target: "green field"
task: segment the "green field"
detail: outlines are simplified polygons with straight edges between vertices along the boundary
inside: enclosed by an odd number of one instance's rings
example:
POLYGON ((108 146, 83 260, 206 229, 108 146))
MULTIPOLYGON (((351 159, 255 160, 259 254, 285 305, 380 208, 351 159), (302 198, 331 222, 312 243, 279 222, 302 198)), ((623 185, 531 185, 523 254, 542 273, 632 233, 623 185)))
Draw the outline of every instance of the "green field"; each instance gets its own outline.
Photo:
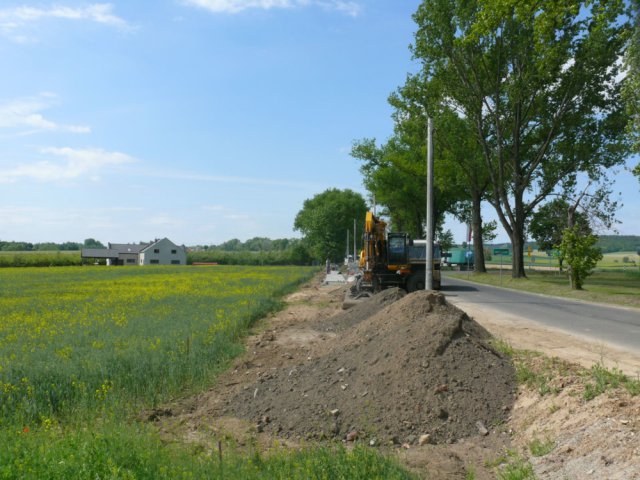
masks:
POLYGON ((603 259, 598 262, 597 269, 620 269, 624 270, 628 269, 639 268, 640 264, 640 256, 635 252, 617 252, 613 253, 607 253, 603 255, 603 259))
POLYGON ((221 465, 216 457, 184 445, 162 443, 153 428, 134 420, 139 412, 180 396, 194 393, 213 384, 217 372, 226 367, 230 359, 242 352, 241 339, 255 320, 280 307, 279 297, 313 275, 314 269, 294 267, 215 267, 55 268, 0 268, 0 478, 266 478, 323 478, 323 472, 333 471, 332 478, 351 478, 349 471, 363 472, 359 478, 408 478, 394 463, 366 450, 347 452, 339 448, 296 452, 281 451, 265 459, 256 454, 249 459, 229 451, 221 465))
MULTIPOLYGON (((605 253, 597 265, 597 269, 606 269, 623 270, 639 268, 640 264, 640 256, 634 251, 626 252, 605 253)), ((549 256, 543 251, 533 250, 530 257, 525 251, 524 260, 527 267, 540 268, 558 268, 558 261, 557 257, 549 256)), ((503 255, 502 260, 500 255, 490 255, 491 258, 485 262, 488 267, 500 266, 501 261, 504 268, 509 268, 512 260, 512 255, 503 255)))

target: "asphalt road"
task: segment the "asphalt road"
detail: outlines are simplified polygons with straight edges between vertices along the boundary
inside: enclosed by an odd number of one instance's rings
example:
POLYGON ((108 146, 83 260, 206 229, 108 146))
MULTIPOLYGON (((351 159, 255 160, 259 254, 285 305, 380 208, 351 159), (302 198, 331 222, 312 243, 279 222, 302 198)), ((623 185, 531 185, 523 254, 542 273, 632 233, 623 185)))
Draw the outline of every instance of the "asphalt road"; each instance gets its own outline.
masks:
POLYGON ((561 329, 570 333, 609 343, 640 352, 640 309, 610 307, 597 304, 526 293, 518 291, 488 286, 444 276, 442 283, 442 292, 455 303, 456 299, 468 303, 487 307, 508 314, 521 317, 540 324, 561 329))

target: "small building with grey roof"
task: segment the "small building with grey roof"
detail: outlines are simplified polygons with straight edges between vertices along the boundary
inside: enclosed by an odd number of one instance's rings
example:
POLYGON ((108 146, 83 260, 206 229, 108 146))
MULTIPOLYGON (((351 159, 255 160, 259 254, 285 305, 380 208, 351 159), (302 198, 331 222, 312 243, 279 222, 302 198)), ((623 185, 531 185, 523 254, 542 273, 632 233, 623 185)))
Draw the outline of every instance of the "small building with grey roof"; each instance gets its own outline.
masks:
POLYGON ((101 259, 105 259, 107 265, 186 265, 187 261, 186 256, 186 247, 177 245, 167 238, 153 240, 147 243, 143 242, 135 244, 108 243, 108 248, 104 249, 88 248, 82 250, 81 254, 82 258, 97 261, 101 259))

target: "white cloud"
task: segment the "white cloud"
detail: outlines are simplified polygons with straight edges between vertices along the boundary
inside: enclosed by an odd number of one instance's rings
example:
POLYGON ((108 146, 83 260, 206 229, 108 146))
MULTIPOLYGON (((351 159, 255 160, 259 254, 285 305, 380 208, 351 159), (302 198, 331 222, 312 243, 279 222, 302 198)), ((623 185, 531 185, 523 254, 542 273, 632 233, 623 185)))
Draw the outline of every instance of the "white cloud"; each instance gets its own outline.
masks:
POLYGON ((136 162, 135 158, 119 152, 109 152, 99 149, 79 149, 50 147, 41 149, 41 154, 61 157, 64 161, 45 160, 29 164, 20 165, 0 172, 0 183, 14 182, 20 179, 29 179, 44 182, 52 182, 70 180, 86 177, 92 180, 98 180, 100 173, 113 166, 136 162))
POLYGON ((58 19, 72 21, 94 22, 123 30, 131 28, 127 22, 113 13, 113 5, 108 3, 97 3, 82 7, 73 7, 54 5, 48 8, 42 8, 27 6, 0 9, 0 31, 16 42, 24 43, 32 39, 28 36, 20 33, 23 28, 47 19, 58 19))
POLYGON ((334 1, 321 1, 315 2, 320 6, 328 10, 335 10, 341 12, 350 16, 355 17, 361 14, 362 10, 362 6, 358 3, 354 1, 342 1, 336 0, 334 1))
POLYGON ((36 97, 31 97, 16 99, 0 105, 0 129, 27 129, 27 131, 22 131, 21 134, 28 134, 43 131, 56 131, 76 133, 90 133, 92 128, 82 125, 66 125, 57 123, 44 117, 41 112, 55 105, 55 95, 47 93, 43 93, 36 97))
POLYGON ((362 9, 361 5, 355 1, 335 0, 183 0, 184 4, 205 9, 215 13, 238 13, 250 9, 262 9, 264 10, 314 6, 322 8, 326 10, 337 11, 352 16, 356 16, 360 14, 362 9))
POLYGON ((215 13, 236 13, 248 9, 256 8, 261 9, 282 8, 291 8, 296 2, 296 0, 184 0, 185 4, 205 9, 215 13))

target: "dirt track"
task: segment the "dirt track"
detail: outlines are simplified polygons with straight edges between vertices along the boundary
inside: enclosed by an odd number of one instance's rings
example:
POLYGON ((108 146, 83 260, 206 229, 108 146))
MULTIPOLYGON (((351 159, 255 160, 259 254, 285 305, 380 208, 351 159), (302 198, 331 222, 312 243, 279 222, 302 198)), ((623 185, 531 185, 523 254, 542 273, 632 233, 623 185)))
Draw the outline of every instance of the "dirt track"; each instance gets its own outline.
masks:
MULTIPOLYGON (((199 443, 209 449, 216 439, 236 445, 267 450, 276 442, 294 447, 309 440, 338 439, 370 444, 394 455, 423 478, 465 479, 471 470, 477 479, 494 478, 505 451, 512 449, 531 459, 539 479, 572 478, 640 479, 640 397, 631 397, 623 390, 614 390, 586 403, 580 395, 584 386, 576 367, 567 367, 552 381, 555 393, 543 396, 520 385, 514 398, 508 368, 494 377, 483 368, 500 366, 504 360, 486 342, 486 330, 425 291, 414 300, 391 298, 367 312, 351 315, 340 310, 344 287, 319 285, 319 278, 287 298, 287 309, 258 323, 255 334, 247 339, 247 353, 219 378, 216 388, 148 414, 167 438, 199 443), (425 335, 425 318, 437 312, 436 319, 447 317, 449 326, 434 335, 425 335), (542 457, 532 457, 528 447, 534 439, 552 441, 553 450, 542 457), (488 391, 503 383, 508 387, 497 397, 491 397, 488 391)), ((537 350, 535 342, 551 336, 547 330, 530 324, 525 330, 502 324, 485 311, 477 319, 485 328, 519 348, 523 336, 527 347, 537 350)), ((554 353, 572 362, 583 357, 580 345, 566 347, 554 353)))

